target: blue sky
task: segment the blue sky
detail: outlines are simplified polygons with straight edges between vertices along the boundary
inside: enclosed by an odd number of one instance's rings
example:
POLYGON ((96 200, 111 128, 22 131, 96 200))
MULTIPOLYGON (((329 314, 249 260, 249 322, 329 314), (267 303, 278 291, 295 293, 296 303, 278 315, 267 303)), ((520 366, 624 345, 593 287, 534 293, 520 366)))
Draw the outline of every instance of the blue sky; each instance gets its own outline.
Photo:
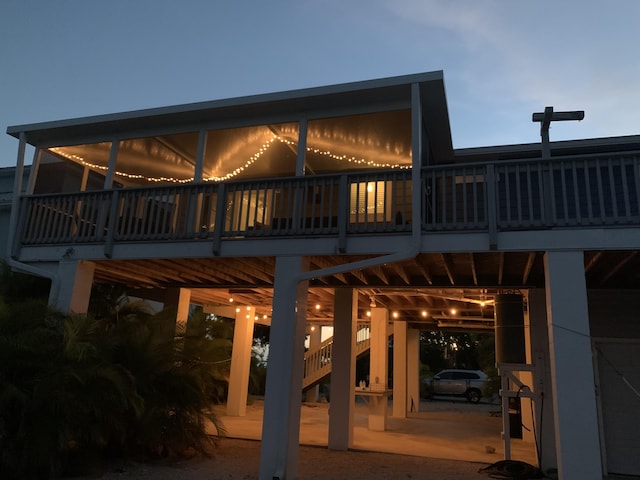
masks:
POLYGON ((531 114, 553 104, 556 110, 586 110, 584 121, 552 124, 551 140, 640 134, 640 0, 549 0, 282 0, 260 1, 170 0, 1 0, 0 11, 0 166, 16 165, 17 141, 5 134, 7 126, 287 90, 438 70, 444 71, 454 148, 539 141, 539 125, 531 123, 531 114))

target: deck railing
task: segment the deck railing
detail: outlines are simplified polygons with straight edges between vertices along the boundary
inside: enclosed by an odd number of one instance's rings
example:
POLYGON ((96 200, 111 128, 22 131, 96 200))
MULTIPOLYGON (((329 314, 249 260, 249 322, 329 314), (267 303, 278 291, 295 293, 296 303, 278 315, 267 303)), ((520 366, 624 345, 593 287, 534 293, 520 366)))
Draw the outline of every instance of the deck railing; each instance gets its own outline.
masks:
MULTIPOLYGON (((16 246, 80 243, 104 243, 108 246, 115 242, 213 239, 218 242, 227 238, 334 235, 345 239, 348 235, 380 233, 407 233, 411 231, 412 197, 411 170, 396 170, 219 183, 211 183, 60 194, 33 195, 22 197, 16 246)), ((527 229, 640 224, 640 154, 618 154, 605 156, 562 157, 549 160, 531 160, 425 167, 421 173, 421 231, 501 231, 527 229)))

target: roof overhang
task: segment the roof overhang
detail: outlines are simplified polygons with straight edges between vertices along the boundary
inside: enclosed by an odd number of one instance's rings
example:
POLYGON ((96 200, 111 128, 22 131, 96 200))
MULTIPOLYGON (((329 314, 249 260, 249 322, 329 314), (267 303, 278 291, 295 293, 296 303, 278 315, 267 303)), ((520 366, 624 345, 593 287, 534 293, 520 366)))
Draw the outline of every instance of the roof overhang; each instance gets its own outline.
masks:
POLYGON ((433 155, 440 162, 451 161, 453 153, 448 112, 442 71, 432 72, 274 93, 156 108, 8 127, 7 133, 17 138, 24 132, 27 143, 36 146, 48 146, 95 141, 101 138, 114 138, 135 132, 153 132, 200 127, 210 128, 256 124, 265 120, 293 121, 304 117, 315 118, 411 107, 411 85, 418 83, 420 90, 422 112, 433 155))

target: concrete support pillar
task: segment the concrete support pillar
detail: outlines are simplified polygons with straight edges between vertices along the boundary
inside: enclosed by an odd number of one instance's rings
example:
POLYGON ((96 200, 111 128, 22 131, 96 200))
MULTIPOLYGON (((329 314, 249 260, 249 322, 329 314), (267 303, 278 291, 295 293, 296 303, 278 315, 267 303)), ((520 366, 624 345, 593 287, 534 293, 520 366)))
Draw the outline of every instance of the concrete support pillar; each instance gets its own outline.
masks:
MULTIPOLYGON (((387 328, 389 313, 386 308, 371 308, 371 315, 370 340, 370 356, 369 387, 372 393, 377 391, 383 392, 387 390, 388 382, 388 343, 387 328)), ((368 423, 368 429, 376 431, 384 431, 386 427, 387 409, 388 397, 385 395, 381 397, 371 396, 369 400, 370 404, 368 423)))
POLYGON ((564 480, 602 479, 602 472, 592 356, 583 252, 545 252, 545 271, 547 314, 550 345, 551 367, 555 421, 555 434, 559 476, 564 480))
MULTIPOLYGON (((317 349, 321 343, 321 333, 322 329, 321 325, 313 325, 308 329, 309 339, 309 352, 317 349)), ((319 395, 319 385, 316 385, 306 390, 305 395, 305 401, 313 403, 318 401, 319 395)))
POLYGON ((60 281, 60 285, 55 298, 50 298, 50 303, 59 310, 65 313, 86 314, 88 309, 95 268, 95 263, 87 261, 72 261, 62 260, 58 266, 58 274, 60 281))
POLYGON ((420 362, 419 358, 420 348, 420 330, 411 328, 407 330, 407 408, 408 412, 418 412, 420 400, 420 362))
POLYGON ((335 290, 334 305, 334 336, 332 361, 328 448, 332 450, 348 450, 353 444, 353 426, 355 403, 355 351, 357 320, 357 291, 349 288, 340 288, 335 290))
POLYGON ((557 463, 555 437, 554 412, 549 351, 549 338, 547 326, 546 294, 544 289, 529 290, 527 297, 529 327, 531 342, 531 362, 534 366, 533 388, 537 396, 537 403, 536 408, 539 413, 536 419, 536 429, 537 439, 540 450, 540 467, 544 470, 557 467, 557 463))
POLYGON ((403 321, 394 321, 393 326, 393 416, 399 418, 406 418, 407 414, 407 323, 403 321))
POLYGON ((260 480, 287 479, 295 479, 297 475, 300 416, 305 333, 305 323, 308 281, 297 282, 296 277, 306 270, 307 262, 301 257, 276 257, 272 319, 270 337, 270 351, 268 360, 259 474, 260 480))
POLYGON ((230 416, 245 416, 247 403, 249 375, 250 371, 253 336, 255 317, 255 307, 249 306, 247 307, 242 307, 235 317, 233 344, 226 412, 230 416))
POLYGON ((176 315, 176 326, 175 331, 176 335, 186 335, 187 323, 189 315, 191 293, 191 289, 181 288, 169 288, 165 293, 165 298, 164 303, 165 309, 175 309, 176 315))

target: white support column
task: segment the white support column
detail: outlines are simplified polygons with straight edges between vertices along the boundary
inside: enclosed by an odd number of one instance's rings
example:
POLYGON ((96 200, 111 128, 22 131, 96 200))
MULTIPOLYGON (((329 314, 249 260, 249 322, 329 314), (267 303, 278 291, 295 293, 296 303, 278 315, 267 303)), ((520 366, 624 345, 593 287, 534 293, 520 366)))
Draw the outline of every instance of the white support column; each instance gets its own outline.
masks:
POLYGON ((393 368, 393 417, 402 418, 406 418, 407 414, 407 323, 403 321, 393 321, 393 359, 394 363, 393 368))
POLYGON ((536 394, 536 410, 538 414, 535 425, 540 451, 540 467, 543 471, 557 466, 555 437, 554 414, 549 351, 549 338, 547 326, 546 301, 546 294, 544 289, 529 290, 527 297, 529 328, 531 340, 531 362, 534 367, 533 389, 536 394))
POLYGON ((49 299, 51 304, 64 313, 68 313, 83 314, 87 313, 95 269, 95 263, 87 261, 76 261, 62 260, 58 266, 58 276, 60 280, 60 286, 57 292, 57 297, 49 299))
MULTIPOLYGON (((386 391, 388 383, 388 344, 387 327, 389 315, 389 311, 385 308, 371 308, 370 348, 370 372, 369 377, 370 381, 369 385, 371 392, 382 391, 386 391)), ((368 429, 375 431, 383 431, 386 429, 387 409, 388 398, 385 394, 381 397, 371 396, 369 400, 370 404, 368 423, 368 429)))
POLYGON ((164 305, 166 309, 173 308, 176 312, 176 324, 175 333, 178 335, 185 335, 186 333, 189 314, 191 294, 191 290, 184 288, 169 288, 165 293, 164 305))
MULTIPOLYGON (((313 351, 313 350, 318 348, 321 343, 321 337, 322 325, 313 325, 308 329, 309 339, 309 351, 313 351)), ((319 395, 319 386, 318 384, 306 390, 305 395, 305 401, 313 403, 318 401, 319 395)))
POLYGON ((236 314, 235 319, 232 355, 226 413, 230 416, 245 416, 247 403, 249 377, 251 361, 251 352, 253 340, 253 335, 255 319, 255 307, 250 306, 248 307, 241 307, 241 311, 236 314))
POLYGON ((418 412, 420 400, 420 362, 419 358, 420 346, 420 330, 413 328, 407 329, 407 378, 406 382, 407 386, 407 412, 418 412))
POLYGON ((334 305, 334 336, 332 360, 331 385, 331 399, 330 403, 328 448, 332 450, 348 450, 353 444, 353 439, 355 399, 355 351, 357 320, 357 291, 349 288, 339 288, 335 290, 334 305))
POLYGON ((297 474, 301 399, 303 368, 306 310, 308 282, 297 282, 296 278, 306 269, 307 262, 301 257, 276 257, 272 320, 270 336, 270 351, 268 360, 260 461, 259 480, 288 479, 295 479, 297 474))
POLYGON ((583 252, 545 252, 546 301, 549 333, 555 421, 555 432, 559 477, 565 480, 602 479, 602 474, 594 379, 583 252))

